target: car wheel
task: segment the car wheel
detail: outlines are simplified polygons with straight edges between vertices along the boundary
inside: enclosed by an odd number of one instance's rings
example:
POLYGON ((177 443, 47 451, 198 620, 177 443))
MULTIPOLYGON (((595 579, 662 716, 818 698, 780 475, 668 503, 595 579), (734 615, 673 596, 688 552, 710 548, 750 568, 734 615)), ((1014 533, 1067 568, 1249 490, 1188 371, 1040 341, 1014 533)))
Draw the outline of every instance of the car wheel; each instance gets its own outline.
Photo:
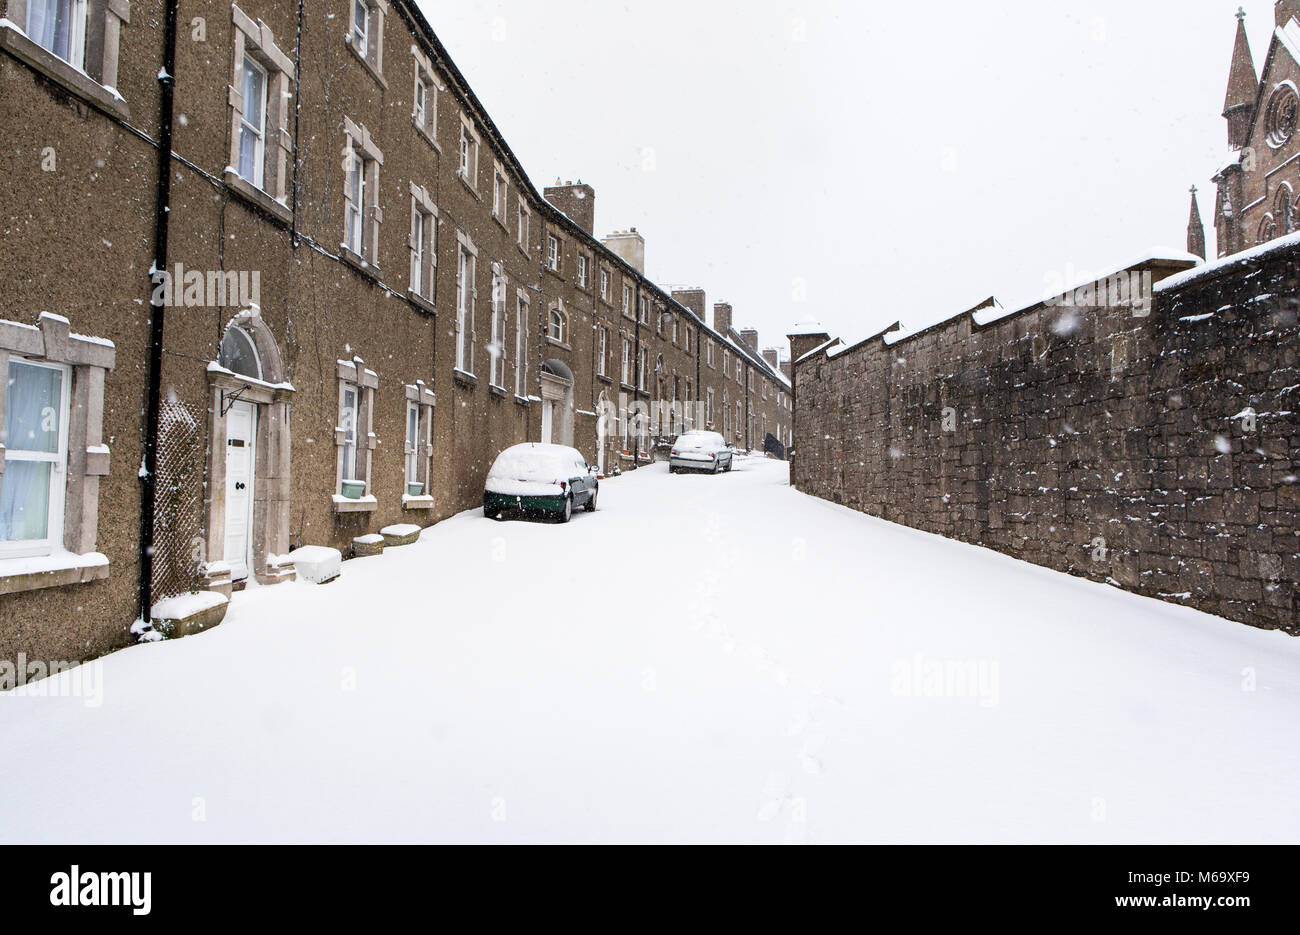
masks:
POLYGON ((713 473, 716 474, 722 472, 722 464, 720 459, 714 462, 713 473))
POLYGON ((565 497, 563 509, 560 518, 560 522, 567 523, 571 520, 573 511, 572 495, 565 497))
POLYGON ((669 470, 669 474, 674 474, 678 473, 678 469, 676 466, 670 465, 669 470))
POLYGON ((734 458, 729 458, 727 464, 725 471, 729 473, 732 469, 734 461, 734 458))
POLYGON ((598 491, 594 491, 589 500, 584 507, 585 511, 591 513, 596 511, 597 507, 597 499, 598 491))

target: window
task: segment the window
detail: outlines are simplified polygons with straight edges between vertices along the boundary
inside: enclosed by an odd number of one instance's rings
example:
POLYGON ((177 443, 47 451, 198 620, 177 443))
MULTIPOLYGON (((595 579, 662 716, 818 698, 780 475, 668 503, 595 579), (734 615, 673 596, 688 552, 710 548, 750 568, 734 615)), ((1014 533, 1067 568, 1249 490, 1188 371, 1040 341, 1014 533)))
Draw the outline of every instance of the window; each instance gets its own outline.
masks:
POLYGON ((622 344, 622 359, 621 382, 630 387, 632 383, 631 362, 632 364, 632 342, 628 339, 623 337, 622 344))
POLYGON ((550 311, 548 327, 548 336, 552 341, 563 344, 566 340, 566 328, 567 324, 566 317, 562 311, 558 308, 554 308, 550 311))
POLYGON ((1284 81, 1275 89, 1270 98, 1265 114, 1266 141, 1270 147, 1276 149, 1285 145, 1291 138, 1295 131, 1297 123, 1297 115, 1300 110, 1300 97, 1294 84, 1289 81, 1284 81))
POLYGON ((608 303, 609 300, 609 294, 610 278, 608 270, 601 268, 600 275, 600 298, 608 303))
POLYGON ((33 65, 49 79, 122 119, 130 119, 129 107, 118 92, 119 35, 130 16, 130 0, 9 0, 0 4, 0 20, 16 28, 5 31, 4 44, 18 57, 33 65))
POLYGON ((68 456, 68 395, 71 371, 65 366, 10 357, 7 368, 7 395, 5 416, 6 446, 5 469, 0 486, 0 557, 44 556, 62 548, 64 485, 68 456))
POLYGON ((337 481, 335 500, 336 508, 348 511, 369 511, 376 508, 370 486, 372 455, 379 443, 373 431, 373 412, 374 392, 378 384, 378 376, 367 368, 361 357, 349 361, 337 361, 337 372, 339 383, 339 419, 335 434, 338 452, 337 481))
POLYGON ((411 235, 409 244, 411 257, 410 292, 430 301, 435 300, 436 290, 437 247, 437 209, 423 187, 409 183, 412 201, 411 235))
POLYGON ((406 485, 403 498, 404 507, 408 509, 429 509, 433 507, 430 483, 430 464, 433 451, 432 442, 432 427, 435 397, 422 380, 413 385, 406 385, 405 454, 405 477, 406 485))
POLYGON ((714 408, 715 392, 713 388, 709 388, 706 393, 706 410, 705 414, 706 426, 711 429, 714 421, 714 408))
POLYGON ((639 305, 639 320, 642 325, 648 323, 649 315, 649 302, 647 298, 642 295, 639 305))
POLYGON ((504 223, 506 219, 508 191, 508 185, 506 177, 500 165, 496 164, 494 170, 493 205, 492 214, 504 223))
POLYGON ((379 170, 383 157, 364 126, 357 125, 345 117, 344 122, 347 139, 346 172, 344 196, 345 206, 345 237, 343 246, 358 258, 372 265, 378 265, 377 250, 380 213, 377 200, 378 196, 379 170))
POLYGON ((467 185, 472 189, 477 188, 479 143, 478 135, 472 127, 467 118, 462 115, 460 140, 458 174, 467 185))
POLYGON ((517 293, 516 340, 516 396, 526 398, 528 388, 527 377, 528 350, 527 345, 529 306, 527 295, 521 288, 517 293))
POLYGON ((364 0, 353 0, 353 19, 352 40, 354 48, 363 59, 368 56, 369 48, 369 25, 370 13, 368 5, 364 0))
POLYGON ((597 372, 599 376, 607 376, 607 365, 609 334, 609 329, 603 326, 599 328, 598 337, 597 372))
POLYGON ((522 196, 518 202, 517 244, 526 254, 529 247, 529 232, 530 212, 522 196))
POLYGON ((583 288, 587 288, 589 284, 589 260, 586 255, 580 254, 577 259, 577 273, 578 285, 583 288))
POLYGON ((735 433, 736 437, 741 437, 743 433, 744 418, 742 402, 738 400, 735 407, 735 433))
POLYGON ((661 337, 663 334, 665 318, 665 314, 663 310, 656 307, 655 314, 655 324, 656 334, 661 337))
POLYGON ((412 117, 412 123, 425 138, 436 145, 439 85, 430 58, 423 53, 418 46, 412 45, 411 50, 414 63, 414 75, 412 117))
POLYGON ((459 234, 457 278, 456 349, 456 369, 468 375, 473 375, 474 359, 475 300, 476 294, 475 279, 477 252, 465 234, 459 234))
POLYGON ((355 480, 357 476, 357 427, 359 423, 360 391, 356 386, 345 384, 340 408, 340 427, 343 434, 343 456, 342 479, 346 481, 355 480))
POLYGON ((500 265, 494 264, 492 303, 491 379, 490 384, 504 391, 507 356, 506 348, 507 316, 506 300, 507 296, 507 279, 500 265))
MULTIPOLYGON (((287 206, 290 159, 288 124, 292 96, 294 65, 276 45, 269 32, 253 21, 236 6, 232 6, 234 50, 234 68, 230 92, 231 124, 231 149, 227 183, 247 194, 267 194, 282 206, 287 206)), ((289 214, 286 209, 278 212, 284 218, 289 214)))
POLYGON ((714 344, 712 340, 707 340, 706 347, 706 359, 707 365, 711 368, 715 367, 714 348, 714 344))
POLYGON ((730 428, 729 421, 729 392, 724 388, 722 396, 722 432, 724 435, 728 433, 730 428))
POLYGON ((84 69, 86 48, 87 6, 86 0, 28 0, 26 34, 38 45, 79 69, 84 69))
POLYGON ((647 382, 648 378, 647 374, 648 352, 646 348, 642 347, 637 360, 638 369, 637 388, 644 392, 647 388, 647 382))
POLYGON ((688 355, 691 351, 691 331, 689 327, 684 329, 684 348, 688 355))
POLYGON ((680 337, 679 322, 677 316, 673 314, 672 319, 672 342, 674 345, 678 345, 680 341, 680 337))
POLYGON ((382 73, 382 55, 383 17, 387 10, 387 0, 352 0, 351 28, 347 40, 350 48, 377 77, 382 73))
POLYGON ((547 235, 547 268, 557 273, 560 269, 561 257, 560 240, 554 235, 547 235))
POLYGON ((240 115, 239 175, 260 189, 264 187, 265 151, 265 126, 267 95, 267 72, 250 57, 246 55, 243 62, 243 111, 240 115))
MULTIPOLYGON (((0 322, 0 458, 0 577, 30 573, 30 564, 6 565, 5 559, 44 557, 64 552, 83 554, 96 552, 99 477, 109 474, 109 450, 101 441, 105 375, 115 364, 113 344, 72 334, 67 318, 42 312, 38 328, 11 322, 0 322)), ((106 563, 92 574, 82 567, 40 576, 29 584, 12 583, 4 590, 20 590, 75 583, 108 576, 106 563)))
POLYGON ((730 375, 730 352, 724 350, 722 360, 722 374, 724 379, 730 375))
POLYGON ((622 301, 622 313, 626 316, 632 318, 632 289, 626 282, 623 286, 622 301))

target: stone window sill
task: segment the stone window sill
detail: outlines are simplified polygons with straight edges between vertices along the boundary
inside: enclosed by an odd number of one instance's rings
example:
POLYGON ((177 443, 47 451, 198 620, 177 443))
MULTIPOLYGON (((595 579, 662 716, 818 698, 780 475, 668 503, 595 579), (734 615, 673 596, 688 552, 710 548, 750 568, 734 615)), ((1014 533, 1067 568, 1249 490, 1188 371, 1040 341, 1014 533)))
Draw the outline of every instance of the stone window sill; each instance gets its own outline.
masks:
POLYGON ((436 315, 437 311, 435 303, 429 299, 408 289, 407 296, 408 300, 420 310, 429 314, 436 315))
POLYGON ((505 388, 494 385, 489 385, 489 391, 492 396, 504 399, 508 395, 505 388))
POLYGON ((434 135, 430 133, 428 128, 419 124, 415 119, 413 114, 411 120, 412 125, 416 130, 420 136, 436 150, 441 153, 441 147, 434 135))
POLYGON ((427 511, 436 508, 433 496, 423 496, 417 497, 403 496, 403 509, 410 511, 427 511))
POLYGON ((453 372, 453 378, 455 383, 463 387, 470 389, 476 388, 478 383, 478 378, 474 375, 462 370, 456 369, 453 372))
POLYGON ((366 69, 369 73, 379 84, 384 90, 388 90, 388 83, 370 60, 359 52, 351 38, 350 34, 345 41, 345 43, 354 56, 366 69))
POLYGON ((64 587, 109 578, 110 568, 107 557, 99 553, 80 555, 69 553, 62 553, 43 557, 0 560, 0 595, 39 590, 54 587, 64 587))
POLYGON ((130 121, 130 113, 128 105, 116 92, 101 85, 81 71, 40 46, 7 21, 0 29, 0 47, 19 60, 96 108, 123 121, 130 121))
POLYGON ((515 403, 523 407, 528 407, 530 403, 530 399, 526 397, 520 396, 516 394, 514 398, 515 403))
POLYGON ((224 181, 228 188, 242 200, 285 225, 291 224, 292 213, 289 207, 276 200, 264 191, 258 188, 229 168, 224 172, 224 181))
POLYGON ((345 245, 340 245, 340 258, 359 272, 375 282, 380 282, 382 275, 380 268, 361 257, 345 245))
POLYGON ((545 339, 548 344, 559 348, 566 351, 572 351, 571 345, 551 337, 548 335, 545 339))
POLYGON ((369 495, 355 499, 345 497, 339 494, 335 494, 332 499, 334 513, 376 512, 378 505, 377 499, 373 495, 369 495))
POLYGON ((483 197, 480 193, 467 177, 465 174, 458 170, 455 175, 461 183, 477 200, 482 201, 483 197))

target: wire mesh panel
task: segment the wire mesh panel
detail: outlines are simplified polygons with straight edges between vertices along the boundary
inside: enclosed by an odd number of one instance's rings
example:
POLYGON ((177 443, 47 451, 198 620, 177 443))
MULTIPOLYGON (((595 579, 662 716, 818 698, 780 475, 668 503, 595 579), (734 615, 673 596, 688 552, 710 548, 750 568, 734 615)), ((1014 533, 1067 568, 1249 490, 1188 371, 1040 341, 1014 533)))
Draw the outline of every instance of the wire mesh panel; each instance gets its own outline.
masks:
POLYGON ((201 422, 183 402, 169 398, 160 407, 154 533, 153 596, 155 600, 199 590, 202 566, 205 558, 202 533, 203 475, 204 443, 201 422))

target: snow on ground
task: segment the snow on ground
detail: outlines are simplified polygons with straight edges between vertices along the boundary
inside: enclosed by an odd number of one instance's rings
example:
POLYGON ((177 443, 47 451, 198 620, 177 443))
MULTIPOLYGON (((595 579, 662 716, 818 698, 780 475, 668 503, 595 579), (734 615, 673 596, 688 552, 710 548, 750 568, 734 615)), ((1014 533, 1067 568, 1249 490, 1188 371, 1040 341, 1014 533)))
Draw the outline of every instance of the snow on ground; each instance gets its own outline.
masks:
POLYGON ((200 636, 132 648, 102 660, 102 698, 0 696, 0 738, 12 767, 0 775, 0 838, 6 841, 286 841, 1197 842, 1300 841, 1295 777, 1300 774, 1300 642, 1092 584, 857 514, 792 491, 783 464, 747 458, 726 476, 669 476, 662 465, 603 482, 598 513, 577 515, 569 526, 490 521, 468 512, 424 532, 418 544, 347 563, 338 582, 257 588, 236 596, 225 624, 200 636))

